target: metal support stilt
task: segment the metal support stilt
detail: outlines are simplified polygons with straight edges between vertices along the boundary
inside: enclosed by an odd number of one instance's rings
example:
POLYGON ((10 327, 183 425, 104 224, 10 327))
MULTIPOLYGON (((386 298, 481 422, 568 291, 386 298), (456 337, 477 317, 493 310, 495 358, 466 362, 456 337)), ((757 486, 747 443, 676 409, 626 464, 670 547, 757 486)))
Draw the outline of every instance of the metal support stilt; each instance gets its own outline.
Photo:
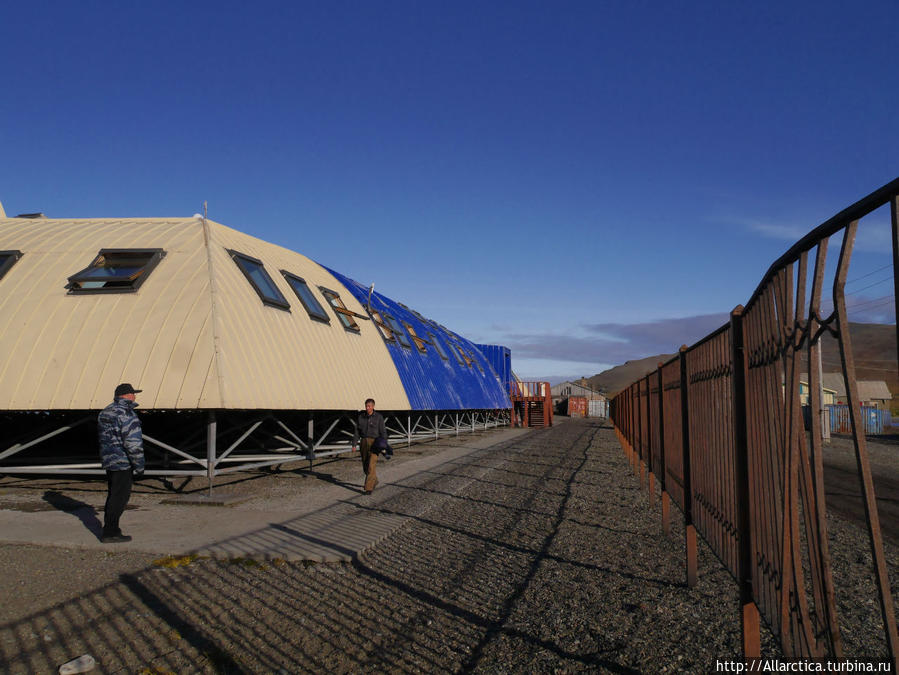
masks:
POLYGON ((216 449, 217 423, 214 411, 209 411, 207 421, 207 463, 208 493, 210 498, 212 497, 213 487, 213 481, 215 473, 216 449))
POLYGON ((307 426, 307 437, 306 439, 308 451, 307 458, 308 456, 310 470, 312 469, 315 452, 314 449, 314 422, 313 417, 310 413, 307 426))

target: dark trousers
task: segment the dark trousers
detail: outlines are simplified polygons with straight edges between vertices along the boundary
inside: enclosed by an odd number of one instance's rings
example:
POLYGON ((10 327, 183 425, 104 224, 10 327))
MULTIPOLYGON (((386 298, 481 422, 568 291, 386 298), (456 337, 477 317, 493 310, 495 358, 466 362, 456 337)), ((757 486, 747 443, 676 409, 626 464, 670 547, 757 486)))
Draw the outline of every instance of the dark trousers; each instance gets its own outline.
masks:
POLYGON ((121 534, 119 521, 129 500, 132 488, 132 471, 130 469, 119 471, 107 470, 108 492, 104 510, 104 518, 103 535, 108 536, 121 534))

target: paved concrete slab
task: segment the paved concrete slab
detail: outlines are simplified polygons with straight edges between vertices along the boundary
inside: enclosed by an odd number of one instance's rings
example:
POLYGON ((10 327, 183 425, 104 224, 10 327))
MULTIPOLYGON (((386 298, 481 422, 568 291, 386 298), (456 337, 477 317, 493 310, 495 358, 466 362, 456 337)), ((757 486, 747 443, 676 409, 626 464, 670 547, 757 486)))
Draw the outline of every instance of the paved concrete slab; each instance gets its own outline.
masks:
POLYGON ((253 495, 236 495, 213 491, 213 494, 200 494, 178 495, 171 498, 163 499, 160 504, 185 505, 212 506, 234 506, 238 504, 249 500, 253 495))
MULTIPOLYGON (((206 499, 206 507, 172 502, 171 495, 143 496, 123 517, 123 529, 134 536, 134 541, 120 544, 104 544, 99 541, 102 515, 102 495, 93 494, 93 505, 64 496, 68 506, 46 507, 47 496, 15 494, 13 502, 7 499, 0 502, 0 543, 20 543, 74 548, 140 552, 179 556, 195 554, 221 558, 238 558, 331 561, 349 560, 381 540, 403 524, 406 518, 374 509, 385 486, 431 471, 443 464, 531 432, 526 429, 496 429, 458 444, 446 439, 439 451, 417 459, 378 464, 380 487, 368 497, 345 485, 296 476, 298 489, 292 496, 244 502, 222 490, 221 498, 206 499)), ((199 494, 193 499, 202 502, 199 494)))

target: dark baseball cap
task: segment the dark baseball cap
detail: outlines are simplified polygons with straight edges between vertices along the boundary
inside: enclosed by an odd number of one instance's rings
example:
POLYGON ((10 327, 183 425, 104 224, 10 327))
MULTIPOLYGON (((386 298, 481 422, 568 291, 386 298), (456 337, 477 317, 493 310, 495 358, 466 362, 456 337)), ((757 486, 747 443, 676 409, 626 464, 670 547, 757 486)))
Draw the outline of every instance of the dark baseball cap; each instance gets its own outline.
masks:
POLYGON ((119 397, 128 394, 134 394, 139 393, 143 390, 136 389, 129 383, 122 383, 116 387, 115 392, 115 397, 119 397))

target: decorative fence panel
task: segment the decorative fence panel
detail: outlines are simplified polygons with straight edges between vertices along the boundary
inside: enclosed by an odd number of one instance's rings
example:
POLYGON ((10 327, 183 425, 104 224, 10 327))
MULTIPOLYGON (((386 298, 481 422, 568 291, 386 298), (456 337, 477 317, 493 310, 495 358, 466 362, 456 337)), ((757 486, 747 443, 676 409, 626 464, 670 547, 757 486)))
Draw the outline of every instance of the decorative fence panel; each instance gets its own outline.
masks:
POLYGON ((683 511, 685 490, 684 483, 683 441, 682 400, 680 361, 679 357, 661 367, 662 385, 662 406, 664 420, 665 476, 665 486, 677 506, 683 511))
MULTIPOLYGON (((687 530, 687 579, 691 586, 696 578, 695 544, 691 549, 691 529, 695 528, 737 581, 741 593, 744 655, 748 658, 760 656, 759 617, 763 618, 778 638, 786 656, 842 658, 843 650, 828 540, 823 473, 822 385, 820 371, 809 364, 821 363, 821 338, 828 333, 838 346, 848 402, 842 419, 832 412, 831 423, 852 434, 884 639, 895 670, 899 648, 896 620, 866 444, 866 416, 860 404, 847 315, 845 286, 859 219, 888 203, 891 211, 894 289, 899 289, 899 182, 898 178, 814 229, 771 266, 748 302, 732 311, 730 322, 620 392, 612 401, 611 416, 626 452, 648 464, 649 471, 662 478, 663 499, 670 495, 684 513, 687 530), (807 367, 808 409, 799 398, 802 367, 807 367), (828 267, 828 245, 832 237, 840 242, 837 259, 828 267), (833 279, 829 286, 824 281, 829 269, 833 279)), ((859 604, 873 599, 851 597, 843 600, 859 604)))

